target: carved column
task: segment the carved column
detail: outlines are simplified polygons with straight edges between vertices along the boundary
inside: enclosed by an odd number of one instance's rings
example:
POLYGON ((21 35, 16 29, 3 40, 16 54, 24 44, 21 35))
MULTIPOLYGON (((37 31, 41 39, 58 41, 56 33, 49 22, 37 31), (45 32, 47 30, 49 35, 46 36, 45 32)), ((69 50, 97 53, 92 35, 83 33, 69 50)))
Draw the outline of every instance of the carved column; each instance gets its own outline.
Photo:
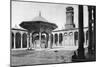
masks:
POLYGON ((29 35, 27 33, 27 48, 29 48, 29 35))
POLYGON ((48 48, 52 47, 51 46, 51 34, 49 34, 49 39, 48 48))
POLYGON ((16 32, 14 32, 14 50, 16 47, 16 43, 15 40, 16 42, 16 38, 15 35, 16 37, 16 32))
POLYGON ((23 37, 22 39, 23 33, 21 33, 21 48, 23 48, 23 44, 22 41, 23 37))
POLYGON ((30 48, 32 48, 32 33, 30 33, 30 48))
POLYGON ((41 48, 41 32, 39 32, 39 48, 41 48))
POLYGON ((58 32, 58 40, 57 44, 58 44, 57 46, 59 46, 59 34, 58 32))
POLYGON ((55 34, 53 34, 53 46, 55 46, 55 34))

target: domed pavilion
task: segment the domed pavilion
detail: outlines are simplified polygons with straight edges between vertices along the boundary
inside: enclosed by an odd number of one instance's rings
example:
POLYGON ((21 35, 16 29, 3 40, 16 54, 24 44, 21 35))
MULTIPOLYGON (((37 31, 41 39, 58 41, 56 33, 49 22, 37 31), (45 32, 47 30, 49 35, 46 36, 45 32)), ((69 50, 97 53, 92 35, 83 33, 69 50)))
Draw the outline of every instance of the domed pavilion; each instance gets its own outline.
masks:
POLYGON ((49 34, 53 31, 52 30, 56 29, 58 26, 56 24, 48 22, 45 18, 41 16, 41 12, 40 11, 39 16, 35 17, 32 21, 23 21, 20 25, 21 27, 25 29, 29 32, 28 37, 29 35, 29 47, 32 48, 46 48, 50 46, 49 44, 48 46, 48 42, 50 38, 49 34))

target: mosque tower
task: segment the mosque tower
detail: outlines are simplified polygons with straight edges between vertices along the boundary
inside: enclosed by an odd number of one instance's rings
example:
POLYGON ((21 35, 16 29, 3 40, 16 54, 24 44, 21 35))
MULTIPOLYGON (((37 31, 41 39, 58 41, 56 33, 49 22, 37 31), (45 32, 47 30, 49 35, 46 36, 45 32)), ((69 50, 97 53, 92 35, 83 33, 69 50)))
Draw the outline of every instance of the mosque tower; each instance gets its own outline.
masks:
POLYGON ((74 13, 73 9, 74 11, 73 7, 67 7, 66 10, 66 20, 65 29, 71 29, 75 27, 74 20, 74 13))

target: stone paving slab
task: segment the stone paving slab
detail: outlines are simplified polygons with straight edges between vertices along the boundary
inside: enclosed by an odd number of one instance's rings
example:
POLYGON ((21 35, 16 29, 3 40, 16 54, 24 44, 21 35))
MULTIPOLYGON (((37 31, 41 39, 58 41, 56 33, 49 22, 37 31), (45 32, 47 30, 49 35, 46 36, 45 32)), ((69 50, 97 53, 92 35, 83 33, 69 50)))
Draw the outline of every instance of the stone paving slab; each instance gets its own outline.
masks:
POLYGON ((22 50, 18 51, 15 51, 11 56, 11 64, 12 66, 16 66, 19 65, 17 66, 24 65, 32 65, 36 64, 34 65, 39 64, 48 64, 51 63, 49 64, 54 63, 58 63, 67 62, 71 62, 71 58, 73 54, 74 51, 63 50, 51 51, 42 50, 42 51, 28 50, 22 50))

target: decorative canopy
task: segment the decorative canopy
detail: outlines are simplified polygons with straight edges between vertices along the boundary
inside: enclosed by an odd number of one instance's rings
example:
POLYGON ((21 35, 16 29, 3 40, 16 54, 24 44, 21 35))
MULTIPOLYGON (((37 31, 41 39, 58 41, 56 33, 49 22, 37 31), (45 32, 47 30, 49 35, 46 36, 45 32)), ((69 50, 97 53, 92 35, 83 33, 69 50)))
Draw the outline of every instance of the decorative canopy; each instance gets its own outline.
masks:
POLYGON ((45 32, 49 33, 50 32, 58 27, 57 25, 53 23, 49 23, 46 19, 41 16, 41 13, 38 14, 40 15, 36 17, 31 21, 23 21, 20 25, 22 28, 26 29, 31 32, 33 31, 38 32, 45 32))

